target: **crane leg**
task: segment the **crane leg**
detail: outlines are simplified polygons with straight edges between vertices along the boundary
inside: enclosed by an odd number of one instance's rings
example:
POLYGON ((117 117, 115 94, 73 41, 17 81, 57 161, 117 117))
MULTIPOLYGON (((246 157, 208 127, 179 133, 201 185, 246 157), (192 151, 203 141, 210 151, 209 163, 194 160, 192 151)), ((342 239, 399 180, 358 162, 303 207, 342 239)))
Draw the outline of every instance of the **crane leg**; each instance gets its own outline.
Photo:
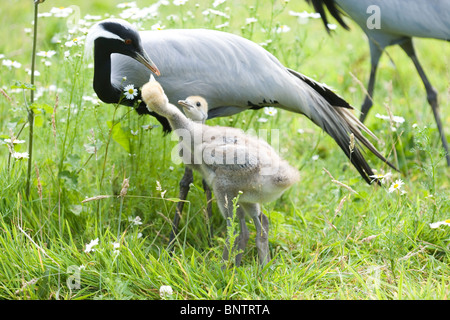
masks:
POLYGON ((446 153, 446 157, 447 165, 450 166, 450 156, 447 142, 440 116, 439 109, 437 90, 432 86, 427 77, 418 59, 413 46, 412 39, 400 44, 401 47, 410 58, 413 62, 425 87, 427 94, 427 99, 432 109, 436 123, 438 128, 442 143, 442 145, 446 153))
POLYGON ((240 224, 240 233, 238 239, 238 252, 239 252, 236 256, 236 258, 235 263, 237 267, 239 267, 241 263, 243 253, 245 249, 249 239, 249 232, 246 224, 245 217, 245 212, 241 210, 240 211, 238 207, 238 216, 240 224))
MULTIPOLYGON (((242 260, 242 256, 248 242, 249 238, 249 232, 246 224, 245 217, 245 213, 239 206, 236 211, 236 214, 239 220, 240 226, 240 232, 237 241, 234 245, 234 247, 238 246, 237 247, 238 252, 235 258, 235 266, 238 267, 240 266, 242 260)), ((224 250, 224 254, 223 256, 224 260, 228 260, 229 249, 227 245, 224 250)), ((234 250, 235 248, 231 249, 234 250)), ((228 240, 227 243, 228 245, 228 240)))
POLYGON ((243 203, 242 206, 247 214, 252 218, 255 226, 256 232, 255 244, 258 252, 259 260, 261 267, 265 266, 270 260, 270 256, 268 239, 269 225, 269 221, 267 217, 261 210, 259 204, 255 203, 243 203))
MULTIPOLYGON (((242 259, 242 254, 247 244, 249 237, 249 232, 245 220, 245 212, 242 208, 240 203, 236 210, 236 214, 239 220, 240 226, 240 231, 239 235, 234 243, 232 247, 230 247, 230 240, 228 235, 226 240, 222 258, 224 261, 228 261, 231 253, 237 248, 238 251, 235 258, 235 266, 239 267, 242 259)), ((226 193, 219 192, 215 191, 218 206, 222 214, 225 218, 227 223, 227 228, 231 228, 231 220, 229 220, 233 218, 233 209, 232 198, 226 193)), ((226 262, 222 267, 222 269, 226 268, 227 264, 226 262)))
POLYGON ((184 205, 184 201, 186 199, 190 188, 190 185, 193 181, 193 173, 191 169, 186 167, 185 172, 179 184, 180 188, 179 195, 179 200, 184 200, 177 203, 176 211, 172 225, 172 228, 169 240, 169 251, 172 252, 175 238, 178 231, 178 226, 181 216, 184 205))
POLYGON ((371 63, 371 68, 369 80, 367 90, 366 96, 361 108, 360 121, 363 123, 368 113, 373 104, 373 100, 372 100, 374 89, 376 74, 378 66, 379 60, 383 51, 379 46, 371 41, 370 43, 371 63))
POLYGON ((212 247, 213 230, 212 223, 212 193, 210 188, 204 179, 202 179, 202 182, 207 201, 207 209, 206 207, 207 213, 207 218, 208 234, 208 238, 209 246, 212 247))

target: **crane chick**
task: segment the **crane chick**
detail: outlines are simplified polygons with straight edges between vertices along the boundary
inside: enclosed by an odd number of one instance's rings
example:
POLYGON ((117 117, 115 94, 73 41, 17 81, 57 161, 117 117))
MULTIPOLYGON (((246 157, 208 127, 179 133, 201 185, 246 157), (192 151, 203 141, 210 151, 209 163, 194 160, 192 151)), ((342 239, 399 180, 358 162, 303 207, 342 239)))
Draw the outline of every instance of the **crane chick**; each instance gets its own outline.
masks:
MULTIPOLYGON (((233 199, 238 197, 236 212, 240 226, 240 231, 236 245, 239 252, 236 256, 236 266, 240 265, 242 257, 242 252, 245 248, 249 238, 249 233, 245 221, 245 212, 251 217, 256 229, 256 238, 255 242, 258 253, 260 265, 264 266, 270 259, 268 240, 269 220, 260 209, 260 204, 276 200, 286 190, 299 180, 299 172, 278 156, 274 149, 265 141, 245 134, 240 129, 217 126, 209 126, 193 121, 185 116, 177 107, 169 103, 160 84, 152 78, 141 90, 143 100, 149 110, 167 118, 173 131, 181 137, 180 146, 183 150, 183 161, 188 167, 200 172, 215 194, 218 207, 230 227, 233 214, 233 199), (191 140, 186 134, 190 134, 191 140)), ((191 97, 179 102, 186 112, 199 118, 207 116, 207 102, 197 97, 191 97)), ((224 260, 228 260, 230 252, 228 236, 223 253, 224 260)))

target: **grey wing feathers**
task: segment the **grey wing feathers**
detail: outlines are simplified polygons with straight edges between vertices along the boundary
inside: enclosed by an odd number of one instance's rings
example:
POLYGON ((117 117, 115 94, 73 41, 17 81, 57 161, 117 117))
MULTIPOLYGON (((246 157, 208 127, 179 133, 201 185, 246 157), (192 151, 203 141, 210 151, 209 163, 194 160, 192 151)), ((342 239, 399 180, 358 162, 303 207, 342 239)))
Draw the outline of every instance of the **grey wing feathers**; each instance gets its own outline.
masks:
POLYGON ((219 169, 235 172, 238 174, 244 172, 248 172, 257 170, 259 166, 257 157, 254 154, 250 153, 247 146, 228 144, 222 145, 215 145, 212 149, 210 145, 208 150, 204 150, 203 157, 204 162, 213 170, 215 171, 219 169))
POLYGON ((314 90, 310 94, 316 104, 310 108, 314 111, 310 113, 310 119, 319 126, 334 139, 364 179, 370 184, 373 180, 368 177, 374 174, 357 145, 356 143, 354 150, 350 150, 350 136, 352 132, 355 138, 372 152, 381 160, 396 171, 396 167, 386 160, 367 138, 362 135, 361 130, 376 138, 351 112, 352 107, 329 89, 309 78, 295 71, 289 71, 302 81, 310 86, 314 90))

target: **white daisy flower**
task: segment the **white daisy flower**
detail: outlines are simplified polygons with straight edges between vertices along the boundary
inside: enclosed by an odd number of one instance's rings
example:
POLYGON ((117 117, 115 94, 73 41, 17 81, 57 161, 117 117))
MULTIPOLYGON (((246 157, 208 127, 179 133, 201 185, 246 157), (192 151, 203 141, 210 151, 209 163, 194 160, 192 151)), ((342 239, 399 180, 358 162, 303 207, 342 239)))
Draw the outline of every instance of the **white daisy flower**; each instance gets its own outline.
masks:
MULTIPOLYGON (((35 76, 39 76, 41 75, 39 71, 37 70, 35 70, 34 73, 35 76)), ((29 76, 30 74, 31 76, 31 70, 27 68, 25 70, 29 76)))
POLYGON ((223 17, 227 19, 230 19, 230 16, 227 14, 221 11, 212 9, 207 9, 203 11, 202 14, 206 16, 210 14, 223 17))
POLYGON ((164 299, 171 296, 173 293, 173 289, 170 287, 172 286, 164 285, 160 287, 160 295, 162 299, 164 299))
POLYGON ((134 88, 134 85, 132 84, 125 86, 124 91, 125 97, 130 100, 134 99, 138 94, 138 90, 134 88))
POLYGON ((22 66, 21 63, 7 59, 3 60, 2 61, 2 65, 3 65, 9 68, 10 69, 12 68, 10 67, 19 68, 22 66))
POLYGON ((57 53, 55 52, 57 51, 51 50, 47 51, 40 51, 35 54, 38 56, 50 58, 57 53))
POLYGON ((159 24, 161 23, 157 23, 151 26, 151 28, 152 31, 162 30, 166 28, 166 26, 164 25, 159 24))
MULTIPOLYGON (((400 123, 400 124, 405 122, 405 120, 404 118, 400 116, 394 116, 396 115, 392 116, 392 121, 396 123, 400 123)), ((378 113, 374 116, 376 117, 385 120, 390 121, 390 117, 387 115, 381 115, 378 113)))
POLYGON ((88 14, 86 15, 85 15, 84 19, 87 20, 98 20, 102 19, 102 16, 98 15, 92 15, 88 14))
POLYGON ((73 11, 73 9, 69 7, 68 8, 62 7, 53 7, 50 11, 51 15, 52 13, 54 17, 58 17, 65 18, 69 16, 73 11))
POLYGON ((289 15, 294 16, 296 16, 300 18, 305 19, 312 18, 317 19, 321 17, 320 14, 321 13, 310 13, 306 11, 301 12, 297 12, 290 10, 289 13, 289 15))
POLYGON ((48 12, 44 12, 42 13, 38 13, 38 17, 51 17, 52 15, 52 13, 48 12))
POLYGON ((21 140, 15 139, 13 141, 10 139, 4 139, 4 142, 9 143, 18 144, 22 144, 26 142, 25 140, 21 140))
POLYGON ((450 226, 450 219, 446 219, 446 220, 433 223, 431 223, 429 224, 430 228, 434 229, 440 227, 438 226, 445 225, 450 226))
POLYGON ((337 27, 337 25, 335 24, 327 24, 327 27, 331 30, 335 30, 337 27))
POLYGON ((277 114, 277 109, 273 107, 265 107, 264 110, 264 112, 266 115, 273 116, 277 114))
POLYGON ((128 219, 132 224, 133 222, 133 225, 140 225, 142 224, 141 219, 139 216, 136 216, 133 220, 130 216, 128 219))
POLYGON ((370 177, 370 178, 379 180, 381 183, 385 183, 390 180, 391 176, 392 178, 392 174, 393 173, 389 172, 385 174, 376 174, 368 176, 370 177))
POLYGON ((288 26, 286 25, 282 25, 280 26, 276 29, 277 34, 278 33, 285 33, 290 31, 292 29, 288 26))
POLYGON ((95 246, 98 245, 99 241, 99 239, 97 238, 94 240, 90 240, 92 241, 88 244, 86 244, 86 250, 85 248, 84 252, 88 253, 92 251, 95 251, 95 249, 91 249, 95 246))
POLYGON ((265 47, 272 43, 272 40, 270 39, 266 41, 258 44, 261 45, 259 46, 265 47))
POLYGON ((391 193, 395 191, 400 191, 401 189, 404 184, 404 182, 400 179, 397 180, 391 184, 390 188, 389 188, 388 192, 391 193))
POLYGON ((256 23, 258 20, 256 18, 250 17, 251 18, 246 18, 245 23, 246 21, 247 26, 249 24, 256 23))
POLYGON ((120 254, 120 249, 119 251, 120 246, 120 242, 112 242, 113 247, 114 251, 113 249, 113 254, 116 255, 120 254))
POLYGON ((22 153, 18 152, 14 152, 10 155, 14 158, 18 160, 27 159, 29 158, 29 156, 28 152, 24 152, 22 153))
POLYGON ((180 6, 185 4, 188 0, 174 0, 173 3, 175 6, 180 6))
POLYGON ((65 46, 67 47, 71 47, 79 43, 77 42, 79 41, 78 38, 73 38, 75 39, 72 39, 68 41, 65 42, 65 46))
POLYGON ((136 3, 137 2, 123 2, 125 3, 120 3, 115 7, 120 8, 132 8, 137 6, 136 3))
POLYGON ((269 119, 265 118, 262 117, 256 120, 259 122, 264 123, 268 121, 268 120, 269 119))
POLYGON ((222 24, 216 25, 215 28, 217 29, 221 29, 229 26, 229 22, 228 21, 222 24))
POLYGON ((213 6, 214 8, 225 2, 227 0, 216 0, 213 2, 213 6))

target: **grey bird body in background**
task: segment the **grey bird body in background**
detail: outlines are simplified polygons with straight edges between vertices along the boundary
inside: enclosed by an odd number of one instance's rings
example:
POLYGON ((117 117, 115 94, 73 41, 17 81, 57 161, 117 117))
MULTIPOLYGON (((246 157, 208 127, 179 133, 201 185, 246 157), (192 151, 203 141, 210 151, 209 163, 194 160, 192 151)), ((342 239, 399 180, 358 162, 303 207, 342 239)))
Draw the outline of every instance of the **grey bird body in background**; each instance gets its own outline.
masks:
MULTIPOLYGON (((375 137, 351 112, 352 107, 344 100, 325 86, 305 76, 282 65, 274 56, 257 44, 239 36, 219 31, 199 29, 179 30, 145 31, 139 32, 126 21, 115 19, 108 19, 95 24, 89 32, 86 41, 86 51, 94 50, 94 89, 101 100, 110 103, 122 102, 132 106, 141 96, 136 97, 135 101, 124 101, 122 91, 125 85, 132 84, 139 88, 148 81, 151 72, 135 59, 126 49, 117 50, 129 44, 128 37, 140 38, 132 43, 135 49, 146 51, 162 74, 157 79, 163 87, 170 102, 174 103, 189 96, 200 95, 209 102, 209 118, 232 115, 245 110, 272 106, 305 115, 334 139, 367 183, 374 182, 369 176, 374 173, 361 152, 359 142, 353 150, 349 148, 351 136, 366 147, 382 161, 395 169, 376 149, 362 133, 364 131, 375 137)), ((137 108, 138 113, 149 113, 142 102, 137 108)), ((167 127, 167 120, 159 116, 158 120, 167 127)), ((159 115, 150 112, 154 117, 159 115)))
POLYGON ((320 14, 328 31, 327 20, 325 9, 326 7, 334 18, 335 17, 340 24, 347 29, 349 28, 342 19, 339 8, 360 26, 368 37, 371 57, 371 70, 367 90, 367 95, 362 105, 360 120, 364 121, 372 105, 372 101, 378 62, 384 50, 387 46, 398 44, 410 58, 414 64, 425 87, 428 101, 432 109, 438 128, 443 146, 447 154, 447 163, 450 167, 450 158, 448 146, 439 112, 437 92, 430 83, 416 55, 412 40, 413 37, 431 38, 450 41, 450 0, 308 0, 320 14), (367 21, 372 14, 379 9, 379 28, 377 28, 373 21, 367 21), (375 10, 372 6, 377 6, 375 10))

